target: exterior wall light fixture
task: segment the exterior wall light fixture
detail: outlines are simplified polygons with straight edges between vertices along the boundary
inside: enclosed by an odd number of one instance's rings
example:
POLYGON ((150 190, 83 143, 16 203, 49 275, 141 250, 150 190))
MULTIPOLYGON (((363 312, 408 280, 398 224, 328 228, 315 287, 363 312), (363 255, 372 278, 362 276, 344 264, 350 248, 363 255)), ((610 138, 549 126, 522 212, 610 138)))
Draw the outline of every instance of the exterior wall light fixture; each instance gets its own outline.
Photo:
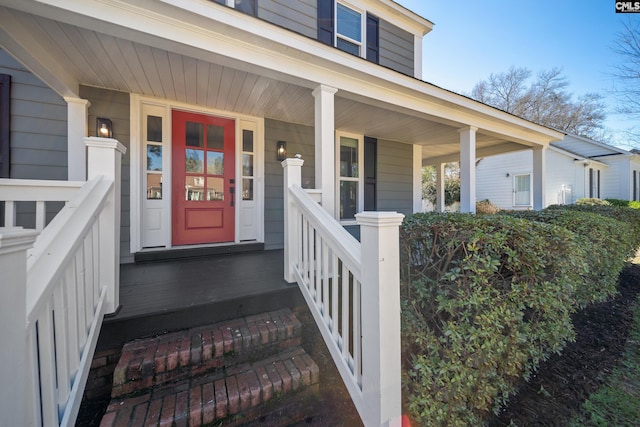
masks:
POLYGON ((104 138, 113 138, 113 128, 112 121, 107 118, 102 118, 98 117, 96 120, 96 136, 104 138))
POLYGON ((286 142, 284 141, 278 141, 277 143, 276 156, 278 161, 282 161, 286 159, 286 142))

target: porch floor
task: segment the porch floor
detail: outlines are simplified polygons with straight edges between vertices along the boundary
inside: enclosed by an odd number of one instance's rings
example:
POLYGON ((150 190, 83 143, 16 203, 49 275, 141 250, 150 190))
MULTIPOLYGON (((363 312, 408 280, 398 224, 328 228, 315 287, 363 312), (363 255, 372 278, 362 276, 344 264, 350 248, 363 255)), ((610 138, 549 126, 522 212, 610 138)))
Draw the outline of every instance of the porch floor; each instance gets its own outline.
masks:
POLYGON ((115 316, 106 316, 98 345, 99 348, 110 348, 128 340, 229 319, 287 307, 291 308, 303 304, 303 299, 296 285, 289 284, 283 280, 283 250, 268 250, 170 260, 120 265, 120 298, 121 308, 115 316))

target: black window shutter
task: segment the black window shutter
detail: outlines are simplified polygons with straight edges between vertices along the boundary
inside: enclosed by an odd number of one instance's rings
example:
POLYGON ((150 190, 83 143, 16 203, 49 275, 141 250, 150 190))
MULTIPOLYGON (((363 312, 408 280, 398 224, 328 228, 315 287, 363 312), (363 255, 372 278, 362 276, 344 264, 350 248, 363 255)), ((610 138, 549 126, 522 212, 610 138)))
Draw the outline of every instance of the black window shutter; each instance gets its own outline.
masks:
POLYGON ((0 74, 0 178, 10 178, 10 109, 11 77, 10 75, 0 74))
POLYGON ((318 0, 317 6, 318 14, 318 40, 323 43, 333 46, 334 38, 334 23, 335 19, 334 0, 318 0))
POLYGON ((364 136, 364 211, 377 211, 377 140, 378 139, 364 136))
POLYGON ((597 170, 597 198, 601 198, 601 171, 599 170, 597 170))
POLYGON ((593 198, 594 182, 593 169, 591 168, 589 168, 589 198, 593 198))
POLYGON ((366 20, 366 59, 377 64, 379 63, 379 18, 376 17, 367 13, 366 20))
POLYGON ((632 197, 633 201, 639 200, 637 198, 637 171, 634 170, 633 173, 633 193, 632 197))

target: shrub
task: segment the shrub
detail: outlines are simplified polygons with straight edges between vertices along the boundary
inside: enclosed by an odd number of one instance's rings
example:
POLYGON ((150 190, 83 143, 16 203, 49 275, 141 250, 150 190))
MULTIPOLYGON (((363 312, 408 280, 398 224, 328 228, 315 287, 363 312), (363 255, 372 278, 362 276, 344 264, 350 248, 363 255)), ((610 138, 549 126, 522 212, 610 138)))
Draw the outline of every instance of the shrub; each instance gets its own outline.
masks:
POLYGON ((640 209, 640 201, 631 201, 619 199, 611 199, 607 198, 609 199, 605 199, 610 205, 620 207, 628 207, 634 209, 640 209))
MULTIPOLYGON (((587 267, 576 289, 576 296, 577 304, 582 307, 595 302, 603 301, 615 294, 618 277, 631 250, 637 246, 633 240, 633 230, 628 224, 613 218, 590 212, 584 210, 595 208, 587 204, 581 211, 575 208, 557 208, 540 211, 513 211, 508 213, 509 216, 562 226, 575 233, 577 241, 588 257, 587 267)), ((606 206, 594 206, 598 208, 620 209, 606 206)))
POLYGON ((575 291, 586 270, 585 254, 574 233, 556 225, 499 215, 476 216, 463 214, 417 214, 406 219, 401 230, 402 283, 403 373, 407 408, 419 425, 438 425, 457 426, 480 425, 489 413, 497 410, 513 391, 517 383, 553 352, 559 352, 574 336, 570 315, 576 305, 575 291))
POLYGON ((484 200, 476 202, 476 213, 479 214, 495 214, 501 211, 501 209, 493 204, 487 199, 484 200))
POLYGON ((609 203, 608 201, 597 198, 581 198, 576 201, 577 206, 578 205, 604 205, 608 207, 609 203))

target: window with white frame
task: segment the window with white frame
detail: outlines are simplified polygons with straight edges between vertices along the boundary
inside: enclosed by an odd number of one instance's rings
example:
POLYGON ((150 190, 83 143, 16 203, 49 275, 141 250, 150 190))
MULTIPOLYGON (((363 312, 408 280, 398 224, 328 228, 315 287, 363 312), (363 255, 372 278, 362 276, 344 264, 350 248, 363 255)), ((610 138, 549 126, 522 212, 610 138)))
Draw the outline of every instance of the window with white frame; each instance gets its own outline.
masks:
POLYGON ((355 221, 355 214, 363 210, 363 199, 362 195, 363 191, 362 171, 363 163, 363 136, 342 134, 337 137, 338 145, 337 149, 338 153, 337 158, 338 164, 336 169, 339 173, 337 194, 339 199, 339 219, 344 222, 355 221))
POLYGON ((531 189, 531 174, 522 174, 514 176, 514 206, 532 206, 531 189))
POLYGON ((342 50, 357 56, 362 56, 363 34, 363 14, 359 11, 342 3, 338 2, 336 5, 336 47, 342 50))

